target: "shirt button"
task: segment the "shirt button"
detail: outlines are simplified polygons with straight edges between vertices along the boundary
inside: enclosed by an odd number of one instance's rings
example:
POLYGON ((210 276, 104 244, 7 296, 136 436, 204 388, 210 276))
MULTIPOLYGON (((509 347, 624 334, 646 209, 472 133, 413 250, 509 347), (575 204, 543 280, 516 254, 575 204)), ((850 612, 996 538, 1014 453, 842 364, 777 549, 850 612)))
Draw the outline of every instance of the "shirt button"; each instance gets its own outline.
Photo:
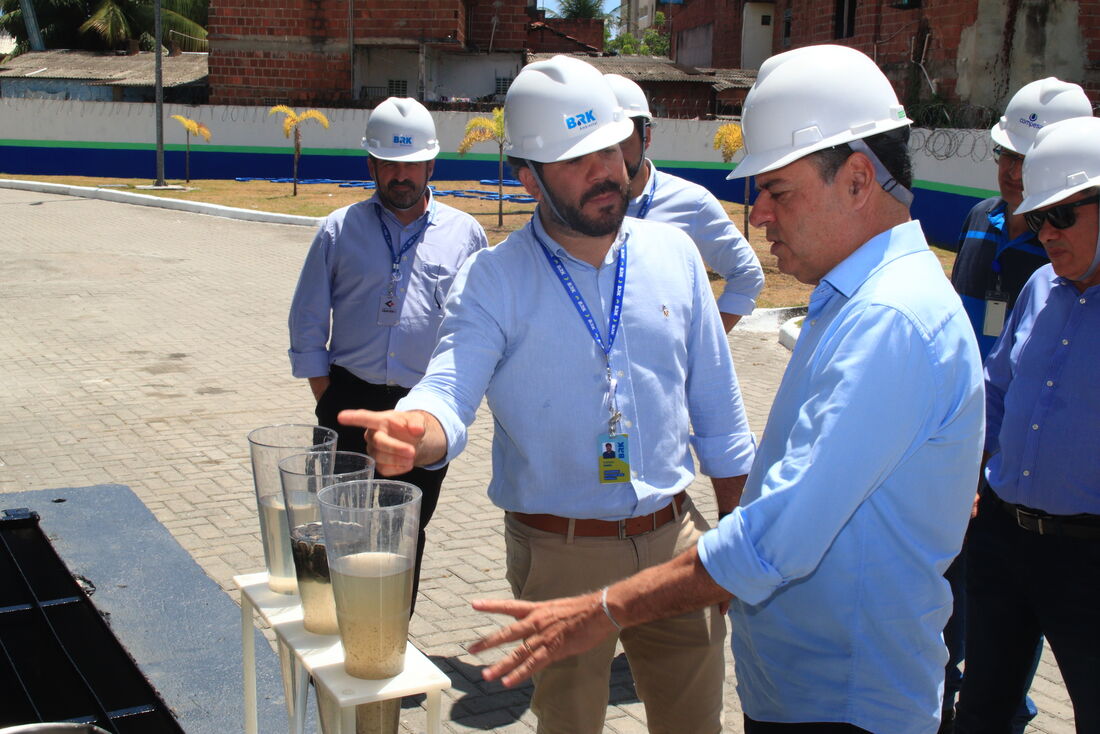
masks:
POLYGON ((623 377, 625 373, 624 372, 623 370, 619 370, 617 373, 618 378, 619 377, 623 377))
POLYGON ((406 288, 405 287, 401 287, 399 290, 402 292, 405 292, 406 288))
POLYGON ((395 357, 395 352, 390 352, 389 355, 390 358, 395 357))
POLYGON ((624 423, 625 427, 630 428, 633 426, 632 421, 628 420, 625 420, 624 423))
POLYGON ((812 319, 810 323, 811 326, 815 326, 816 324, 816 319, 812 319))
POLYGON ((1030 472, 1029 470, 1025 470, 1022 472, 1024 477, 1030 476, 1030 472))
POLYGON ((1080 304, 1085 304, 1087 299, 1084 298, 1080 298, 1079 301, 1080 304))
POLYGON ((1046 386, 1051 387, 1053 386, 1054 382, 1049 380, 1046 382, 1046 386))
POLYGON ((1038 424, 1032 424, 1032 426, 1031 426, 1033 430, 1038 430, 1039 428, 1038 424))
POLYGON ((1063 339, 1062 342, 1063 345, 1067 345, 1069 344, 1069 340, 1067 339, 1063 339))
POLYGON ((409 256, 405 255, 401 257, 402 261, 407 261, 408 257, 409 256))

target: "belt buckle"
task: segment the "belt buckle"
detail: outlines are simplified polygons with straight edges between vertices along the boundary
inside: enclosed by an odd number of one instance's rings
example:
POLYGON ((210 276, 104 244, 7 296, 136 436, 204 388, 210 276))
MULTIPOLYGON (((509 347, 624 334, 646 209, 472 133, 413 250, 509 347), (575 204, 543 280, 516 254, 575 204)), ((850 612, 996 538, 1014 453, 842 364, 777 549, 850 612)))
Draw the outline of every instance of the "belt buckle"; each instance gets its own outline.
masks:
POLYGON ((1040 535, 1045 535, 1044 518, 1039 515, 1025 511, 1016 506, 1015 513, 1017 525, 1023 529, 1037 533, 1040 535))
POLYGON ((629 537, 626 531, 626 526, 627 520, 623 519, 618 521, 617 520, 618 539, 623 540, 629 537))

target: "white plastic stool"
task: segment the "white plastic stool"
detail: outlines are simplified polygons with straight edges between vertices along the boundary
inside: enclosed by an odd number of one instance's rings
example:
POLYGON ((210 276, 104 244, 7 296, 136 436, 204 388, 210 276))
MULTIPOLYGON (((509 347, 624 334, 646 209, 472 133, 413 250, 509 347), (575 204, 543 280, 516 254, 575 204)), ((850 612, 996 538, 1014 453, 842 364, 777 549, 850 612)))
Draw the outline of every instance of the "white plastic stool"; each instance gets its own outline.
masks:
POLYGON ((303 731, 308 679, 312 677, 322 700, 334 701, 340 712, 338 730, 329 734, 355 734, 355 705, 422 693, 427 695, 427 734, 441 734, 441 692, 451 686, 450 679, 411 643, 407 644, 404 670, 398 675, 384 680, 367 680, 349 676, 344 669, 344 651, 338 635, 316 635, 305 630, 299 596, 273 592, 267 587, 268 573, 262 572, 233 577, 241 592, 243 668, 244 675, 245 734, 258 734, 253 613, 257 613, 275 631, 281 661, 289 657, 289 664, 283 665, 287 703, 291 734, 299 734, 303 731))

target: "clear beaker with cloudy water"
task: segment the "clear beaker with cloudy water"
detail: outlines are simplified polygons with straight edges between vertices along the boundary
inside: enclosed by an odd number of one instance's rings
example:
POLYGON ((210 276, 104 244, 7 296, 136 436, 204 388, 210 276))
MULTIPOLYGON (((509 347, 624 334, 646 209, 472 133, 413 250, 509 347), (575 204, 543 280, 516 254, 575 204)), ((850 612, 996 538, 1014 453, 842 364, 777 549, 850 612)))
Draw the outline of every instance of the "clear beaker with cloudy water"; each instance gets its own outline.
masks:
POLYGON ((268 586, 273 591, 286 594, 296 593, 297 585, 289 538, 289 531, 278 461, 291 455, 313 451, 334 451, 337 439, 336 431, 321 426, 301 424, 281 424, 255 429, 248 434, 248 438, 266 567, 269 575, 268 586))
POLYGON ((278 461, 288 522, 291 551, 296 573, 298 592, 302 601, 305 629, 316 634, 339 635, 318 497, 318 493, 327 486, 353 480, 371 480, 374 475, 374 460, 365 454, 342 451, 320 451, 292 455, 278 461))
MULTIPOLYGON (((334 484, 322 490, 319 495, 331 579, 336 605, 338 624, 345 654, 345 669, 350 676, 368 679, 382 679, 396 676, 403 670, 408 630, 422 491, 410 484, 389 479, 334 484)), ((357 731, 396 732, 400 710, 400 698, 357 707, 357 731)))

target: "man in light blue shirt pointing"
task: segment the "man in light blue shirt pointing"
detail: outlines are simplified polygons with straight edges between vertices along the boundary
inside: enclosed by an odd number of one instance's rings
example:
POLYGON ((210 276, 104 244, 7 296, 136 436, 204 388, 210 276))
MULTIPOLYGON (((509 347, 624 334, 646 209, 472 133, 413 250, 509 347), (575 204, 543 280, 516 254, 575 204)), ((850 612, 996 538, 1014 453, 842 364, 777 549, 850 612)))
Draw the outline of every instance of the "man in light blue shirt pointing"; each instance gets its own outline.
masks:
POLYGON ((909 211, 911 174, 907 146, 909 120, 885 76, 867 56, 845 46, 810 46, 770 58, 747 97, 743 119, 746 153, 733 175, 755 175, 759 195, 750 221, 765 228, 781 270, 816 286, 739 507, 682 556, 597 592, 537 605, 524 602, 478 601, 475 608, 522 619, 470 648, 473 653, 514 639, 525 641, 485 673, 511 686, 545 665, 598 642, 611 631, 716 603, 730 602, 731 637, 746 733, 784 732, 934 734, 938 729, 946 652, 941 633, 952 603, 943 572, 960 548, 969 513, 982 442, 983 398, 979 352, 964 310, 909 211))
MULTIPOLYGON (((603 587, 691 548, 709 526, 685 491, 694 478, 693 449, 703 473, 711 475, 720 513, 734 510, 754 453, 728 345, 703 263, 692 241, 674 226, 626 218, 627 176, 619 143, 634 129, 598 70, 579 59, 560 56, 524 67, 510 87, 505 105, 506 151, 523 185, 540 202, 530 222, 494 248, 478 253, 463 268, 447 302, 440 342, 423 378, 392 412, 347 411, 340 420, 369 429, 371 450, 383 475, 407 470, 414 463, 430 467, 457 456, 484 395, 494 419, 492 478, 487 491, 504 514, 508 580, 517 599, 547 599, 603 587)), ((717 606, 701 607, 672 619, 655 621, 607 637, 583 656, 548 667, 537 675, 531 705, 541 734, 601 734, 608 702, 610 667, 619 641, 625 649, 651 732, 663 734, 716 734, 722 727, 725 622, 717 606)))

